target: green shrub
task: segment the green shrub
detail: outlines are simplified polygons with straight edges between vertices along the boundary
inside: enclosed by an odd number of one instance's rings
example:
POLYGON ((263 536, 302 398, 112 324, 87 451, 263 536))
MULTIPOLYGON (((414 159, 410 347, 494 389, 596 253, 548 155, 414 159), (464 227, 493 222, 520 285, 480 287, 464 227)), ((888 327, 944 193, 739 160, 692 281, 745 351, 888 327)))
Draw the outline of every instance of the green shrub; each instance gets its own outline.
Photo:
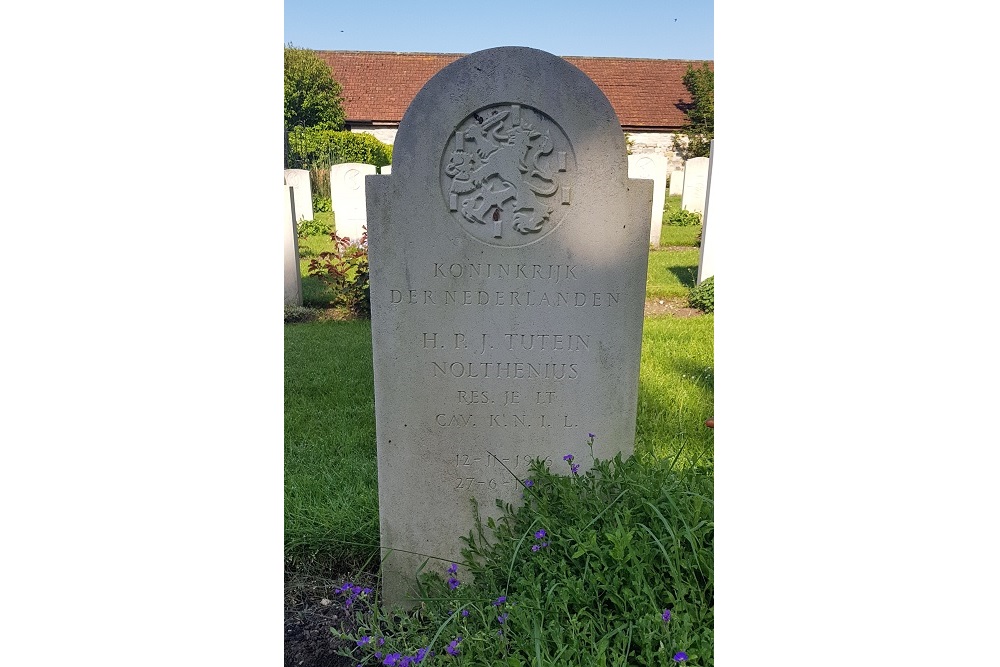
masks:
POLYGON ((391 164, 392 158, 392 146, 385 144, 369 134, 313 128, 296 127, 287 134, 288 163, 306 169, 317 167, 327 168, 333 164, 352 162, 371 164, 379 167, 391 164))
POLYGON ((303 239, 307 237, 327 234, 331 234, 333 230, 330 223, 317 218, 310 220, 300 220, 297 227, 297 232, 299 239, 303 239))
POLYGON ((701 214, 696 212, 684 210, 679 208, 675 209, 671 208, 665 216, 664 224, 679 226, 689 226, 701 224, 701 214))
POLYGON ((714 313, 714 276, 711 276, 698 285, 691 289, 688 299, 690 306, 706 313, 714 313))
POLYGON ((320 196, 315 198, 314 197, 313 206, 314 212, 332 212, 332 202, 330 196, 320 196))
POLYGON ((359 624, 354 632, 333 631, 350 647, 342 653, 364 664, 392 664, 393 655, 404 664, 417 662, 430 653, 466 666, 520 665, 668 665, 683 658, 688 665, 713 666, 714 577, 713 572, 713 485, 711 472, 697 468, 676 472, 666 462, 640 463, 636 458, 595 461, 592 469, 580 475, 571 455, 560 465, 569 475, 556 475, 538 460, 523 483, 525 503, 516 509, 506 505, 500 521, 488 520, 491 536, 480 523, 465 539, 462 565, 452 564, 448 583, 436 574, 421 574, 419 605, 412 613, 382 612, 369 590, 347 584, 339 590, 348 613, 358 612, 354 602, 370 605, 365 613, 355 615, 359 624))
POLYGON ((319 257, 311 260, 309 266, 309 275, 317 277, 332 288, 333 296, 329 304, 334 307, 345 307, 358 316, 369 317, 371 312, 370 299, 369 268, 367 253, 367 236, 365 232, 359 241, 353 242, 347 238, 331 233, 334 251, 320 252, 319 257))
POLYGON ((344 127, 345 113, 343 108, 342 87, 334 80, 329 66, 311 50, 298 48, 289 43, 284 50, 284 122, 286 131, 298 126, 311 127, 322 127, 338 131, 344 127))

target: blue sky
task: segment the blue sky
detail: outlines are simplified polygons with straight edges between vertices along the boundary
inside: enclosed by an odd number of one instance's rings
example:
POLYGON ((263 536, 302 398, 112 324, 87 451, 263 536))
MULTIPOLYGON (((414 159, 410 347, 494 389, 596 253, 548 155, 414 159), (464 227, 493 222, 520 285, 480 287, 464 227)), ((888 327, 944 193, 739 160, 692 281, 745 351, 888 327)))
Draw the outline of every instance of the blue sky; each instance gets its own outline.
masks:
POLYGON ((422 2, 393 0, 365 3, 332 3, 327 0, 284 0, 284 43, 319 50, 342 50, 465 53, 498 46, 530 46, 558 55, 714 60, 713 0, 645 0, 623 3, 557 0, 531 2, 512 8, 504 3, 422 2))

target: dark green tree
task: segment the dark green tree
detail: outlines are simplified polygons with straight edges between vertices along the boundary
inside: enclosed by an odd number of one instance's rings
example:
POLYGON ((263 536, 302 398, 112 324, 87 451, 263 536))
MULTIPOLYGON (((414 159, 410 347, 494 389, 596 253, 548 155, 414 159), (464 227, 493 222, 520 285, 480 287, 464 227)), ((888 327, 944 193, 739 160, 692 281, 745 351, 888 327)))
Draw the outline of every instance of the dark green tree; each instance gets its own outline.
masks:
POLYGON ((336 130, 343 130, 345 117, 341 86, 334 79, 328 65, 311 50, 295 47, 290 43, 284 48, 284 114, 285 130, 289 131, 296 127, 336 130))
POLYGON ((695 157, 709 157, 711 140, 714 136, 714 71, 704 64, 697 70, 689 64, 683 79, 684 84, 692 98, 692 102, 684 111, 689 123, 673 136, 673 149, 685 160, 695 157))

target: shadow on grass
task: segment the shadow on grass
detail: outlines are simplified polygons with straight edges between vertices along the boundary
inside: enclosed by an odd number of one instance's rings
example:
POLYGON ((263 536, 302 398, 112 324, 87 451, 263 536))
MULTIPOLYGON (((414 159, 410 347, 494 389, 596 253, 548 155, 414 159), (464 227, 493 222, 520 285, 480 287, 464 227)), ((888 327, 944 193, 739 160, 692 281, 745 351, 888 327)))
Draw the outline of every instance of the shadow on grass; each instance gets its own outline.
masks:
POLYGON ((675 266, 668 267, 682 285, 688 288, 693 288, 695 284, 697 275, 697 264, 693 265, 675 266))

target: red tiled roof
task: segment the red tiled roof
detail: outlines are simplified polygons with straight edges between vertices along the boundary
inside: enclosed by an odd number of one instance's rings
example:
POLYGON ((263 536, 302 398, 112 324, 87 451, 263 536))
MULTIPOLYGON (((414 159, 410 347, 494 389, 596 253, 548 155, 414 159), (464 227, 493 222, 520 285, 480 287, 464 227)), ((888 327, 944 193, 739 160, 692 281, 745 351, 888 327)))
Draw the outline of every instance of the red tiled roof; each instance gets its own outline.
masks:
MULTIPOLYGON (((334 77, 342 85, 347 123, 398 124, 411 101, 427 81, 442 68, 465 54, 400 53, 347 51, 316 51, 317 55, 329 65, 334 77)), ((594 81, 609 99, 625 130, 666 130, 679 128, 687 123, 681 108, 692 101, 681 80, 689 64, 698 69, 703 63, 714 69, 714 61, 666 60, 622 58, 564 56, 566 60, 580 69, 594 81)))

